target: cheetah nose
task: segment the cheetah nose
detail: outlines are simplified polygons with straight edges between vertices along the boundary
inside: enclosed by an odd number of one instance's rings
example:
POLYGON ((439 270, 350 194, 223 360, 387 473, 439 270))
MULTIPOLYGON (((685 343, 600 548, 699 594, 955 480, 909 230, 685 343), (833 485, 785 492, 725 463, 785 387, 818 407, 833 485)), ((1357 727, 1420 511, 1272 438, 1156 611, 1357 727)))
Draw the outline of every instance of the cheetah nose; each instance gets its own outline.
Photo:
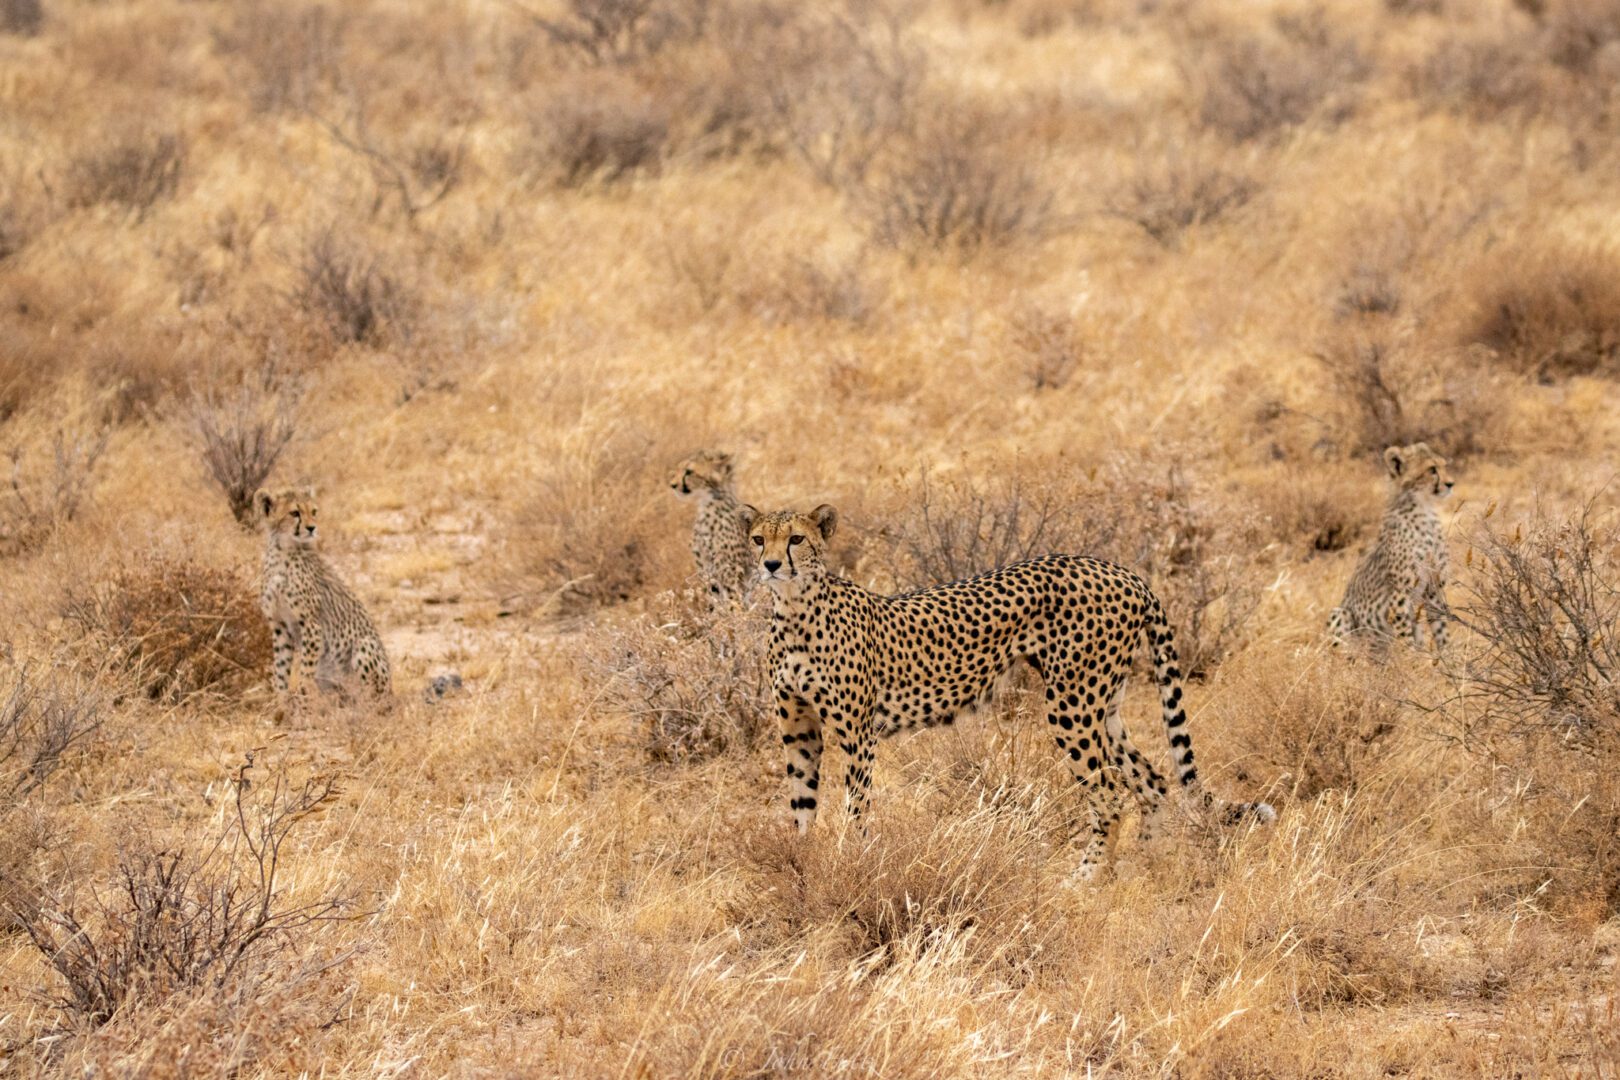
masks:
POLYGON ((780 569, 782 565, 781 560, 765 560, 763 566, 767 572, 774 573, 780 569))

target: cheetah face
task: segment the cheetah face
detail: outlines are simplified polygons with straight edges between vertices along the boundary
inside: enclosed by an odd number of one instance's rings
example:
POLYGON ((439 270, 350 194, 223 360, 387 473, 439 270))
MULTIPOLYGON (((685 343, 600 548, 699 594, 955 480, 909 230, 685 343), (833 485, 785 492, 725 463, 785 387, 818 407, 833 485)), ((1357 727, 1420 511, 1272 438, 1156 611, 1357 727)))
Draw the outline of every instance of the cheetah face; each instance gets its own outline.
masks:
POLYGON ((745 527, 754 550, 759 580, 781 595, 795 595, 827 574, 823 553, 837 526, 837 512, 832 506, 823 504, 807 515, 788 510, 764 514, 750 506, 742 509, 745 527))
POLYGON ((677 466, 669 485, 679 496, 686 497, 725 487, 731 478, 733 465, 731 455, 724 452, 703 450, 683 461, 677 466))
POLYGON ((263 527, 267 529, 275 545, 284 548, 294 547, 312 548, 316 541, 318 507, 316 503, 313 488, 287 489, 274 493, 261 489, 255 494, 253 502, 255 513, 263 527))
POLYGON ((1404 447, 1389 447, 1385 453, 1386 465, 1394 482, 1401 488, 1412 490, 1421 496, 1437 500, 1445 498, 1452 490, 1454 483, 1447 468, 1446 460, 1435 453, 1423 442, 1404 447))

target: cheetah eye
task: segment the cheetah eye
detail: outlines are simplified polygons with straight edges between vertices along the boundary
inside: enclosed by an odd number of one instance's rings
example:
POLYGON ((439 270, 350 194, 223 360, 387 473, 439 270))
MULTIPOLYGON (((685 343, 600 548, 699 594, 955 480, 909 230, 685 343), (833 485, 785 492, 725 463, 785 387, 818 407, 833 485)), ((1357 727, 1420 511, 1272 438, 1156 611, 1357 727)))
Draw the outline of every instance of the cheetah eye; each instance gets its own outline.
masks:
POLYGON ((755 545, 762 548, 764 545, 764 539, 762 535, 755 535, 750 538, 755 545))
POLYGON ((291 512, 291 516, 296 519, 301 519, 301 512, 296 509, 291 512))
POLYGON ((793 535, 788 539, 789 546, 794 546, 802 542, 806 538, 802 535, 793 535))

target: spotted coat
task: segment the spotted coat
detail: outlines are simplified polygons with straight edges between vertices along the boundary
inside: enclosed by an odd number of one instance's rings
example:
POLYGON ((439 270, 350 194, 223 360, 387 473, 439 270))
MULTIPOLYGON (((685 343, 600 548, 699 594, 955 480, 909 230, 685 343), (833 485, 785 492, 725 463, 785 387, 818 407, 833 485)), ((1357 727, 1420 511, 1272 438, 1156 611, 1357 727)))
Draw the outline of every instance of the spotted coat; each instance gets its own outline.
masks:
POLYGON ((1444 593, 1448 570, 1448 553, 1435 505, 1452 491, 1453 483, 1444 460, 1423 443, 1386 449, 1385 463, 1396 489, 1386 510, 1377 538, 1352 575, 1341 604, 1330 614, 1328 628, 1335 642, 1362 635, 1380 648, 1392 640, 1407 638, 1420 647, 1425 624, 1435 650, 1445 647, 1450 610, 1444 593))
POLYGON ((820 765, 825 739, 835 739, 846 755, 845 797, 857 816, 868 807, 877 740, 912 727, 951 723, 964 710, 987 702, 999 678, 1020 662, 1027 662, 1044 680, 1048 727, 1069 771, 1088 791, 1092 830, 1080 871, 1087 877, 1106 857, 1127 796, 1142 809, 1144 835, 1151 835, 1170 784, 1131 742, 1119 713, 1133 652, 1145 641, 1151 649, 1176 781, 1236 818, 1249 813, 1268 821, 1274 814, 1266 804, 1222 804, 1199 788, 1173 634, 1160 604, 1143 579, 1121 567, 1091 558, 1054 553, 961 581, 887 598, 826 572, 823 547, 836 528, 836 511, 825 505, 808 515, 785 511, 746 517, 761 581, 772 590, 774 607, 769 659, 791 790, 790 807, 801 832, 812 827, 820 798, 820 765))
POLYGON ((716 603, 745 600, 753 584, 753 567, 739 502, 732 488, 733 461, 729 454, 716 451, 701 451, 677 465, 669 485, 678 495, 699 501, 691 547, 700 575, 716 603))
POLYGON ((318 509, 311 491, 285 490, 275 494, 262 490, 254 494, 254 509, 266 532, 260 608, 270 624, 273 639, 272 684, 278 696, 288 695, 295 654, 298 661, 301 694, 313 686, 326 690, 341 689, 353 677, 379 696, 392 692, 390 666, 381 638, 361 602, 357 599, 315 549, 318 509))

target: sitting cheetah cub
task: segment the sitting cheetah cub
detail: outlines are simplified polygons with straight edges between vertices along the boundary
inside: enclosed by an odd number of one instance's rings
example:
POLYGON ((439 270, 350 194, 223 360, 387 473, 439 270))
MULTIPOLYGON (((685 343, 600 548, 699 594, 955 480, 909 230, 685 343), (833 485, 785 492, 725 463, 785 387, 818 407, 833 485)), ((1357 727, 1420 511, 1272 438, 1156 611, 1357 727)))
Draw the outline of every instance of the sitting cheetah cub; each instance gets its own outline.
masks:
POLYGON ((1435 505, 1450 494, 1454 486, 1445 461, 1422 442, 1409 446, 1387 448, 1384 462, 1395 489, 1375 541, 1353 574, 1341 604, 1330 613, 1328 630, 1335 645, 1354 635, 1369 639, 1375 650, 1382 650, 1392 640, 1407 638, 1421 647, 1425 623, 1434 649, 1445 647, 1450 612, 1445 596, 1448 561, 1446 545, 1435 505))
POLYGON ((732 487, 733 460, 728 452, 702 450, 678 464, 669 485, 679 496, 699 500, 691 548, 700 573, 707 585, 712 598, 718 603, 745 600, 753 583, 753 562, 743 522, 742 508, 732 487))
POLYGON ((270 624, 273 640, 272 686, 279 698, 288 695, 294 653, 298 655, 302 695, 312 684, 324 690, 340 689, 350 676, 356 676, 378 696, 391 693, 390 666, 381 640, 364 607, 315 549, 318 510, 312 489, 287 489, 274 494, 262 489, 254 494, 253 507, 267 535, 263 566, 262 610, 270 624))

